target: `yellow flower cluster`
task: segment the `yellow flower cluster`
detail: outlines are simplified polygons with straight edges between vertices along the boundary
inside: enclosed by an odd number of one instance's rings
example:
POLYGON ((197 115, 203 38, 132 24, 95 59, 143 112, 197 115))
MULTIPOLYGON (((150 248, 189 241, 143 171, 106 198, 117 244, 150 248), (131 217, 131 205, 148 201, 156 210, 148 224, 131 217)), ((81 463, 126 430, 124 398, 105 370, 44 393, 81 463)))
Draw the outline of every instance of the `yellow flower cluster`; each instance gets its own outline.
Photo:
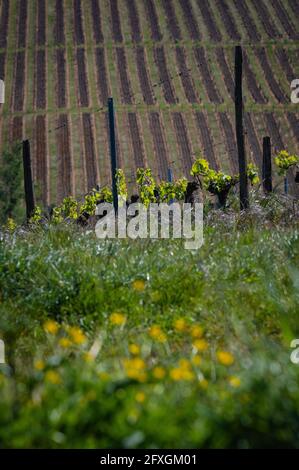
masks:
POLYGON ((126 322, 126 316, 121 313, 115 312, 110 315, 109 319, 112 325, 117 326, 121 326, 125 324, 126 322))
POLYGON ((137 380, 141 382, 145 382, 147 378, 146 367, 146 365, 143 359, 138 357, 133 357, 135 358, 128 359, 124 359, 123 363, 126 373, 126 374, 129 378, 137 380))
POLYGON ((69 334, 71 338, 74 343, 80 345, 86 342, 86 337, 80 328, 76 327, 71 327, 69 330, 69 334))
POLYGON ((192 372, 191 362, 186 359, 181 359, 177 367, 171 369, 169 374, 172 380, 177 381, 185 380, 189 381, 194 379, 195 375, 193 371, 192 372))
POLYGON ((61 378, 58 372, 57 372, 53 370, 50 370, 46 372, 45 377, 45 381, 54 385, 57 385, 61 383, 61 378))
POLYGON ((153 325, 149 330, 149 334, 151 338, 158 342, 159 342, 163 343, 167 341, 167 339, 166 335, 158 325, 153 325))
POLYGON ((50 334, 55 335, 57 334, 59 330, 59 326, 58 323, 52 320, 49 320, 45 322, 43 326, 44 330, 45 331, 50 334))
POLYGON ((145 281, 144 281, 140 279, 136 280, 132 283, 132 285, 133 289, 139 292, 143 292, 145 289, 145 281))
POLYGON ((224 351, 218 351, 217 354, 217 358, 219 362, 223 365, 228 366, 232 365, 234 362, 234 357, 230 352, 224 351))

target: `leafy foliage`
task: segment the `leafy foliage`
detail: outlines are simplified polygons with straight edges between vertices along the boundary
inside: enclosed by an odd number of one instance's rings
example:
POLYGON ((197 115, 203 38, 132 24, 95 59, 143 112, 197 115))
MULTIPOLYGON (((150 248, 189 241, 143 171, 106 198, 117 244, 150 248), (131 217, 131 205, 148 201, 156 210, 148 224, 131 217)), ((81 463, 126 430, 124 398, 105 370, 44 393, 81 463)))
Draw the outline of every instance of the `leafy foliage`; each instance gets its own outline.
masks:
POLYGON ((276 156, 274 160, 279 170, 279 174, 284 175, 285 175, 288 169, 293 166, 299 163, 299 159, 297 155, 293 155, 289 154, 286 150, 281 150, 276 156))
POLYGON ((137 178, 136 180, 139 188, 139 192, 141 203, 148 207, 149 204, 156 202, 156 198, 155 194, 156 184, 152 175, 151 169, 137 168, 137 178))
POLYGON ((117 193, 118 193, 119 202, 121 205, 125 203, 127 199, 128 195, 126 181, 124 173, 122 169, 117 169, 116 174, 117 193))
POLYGON ((255 185, 260 183, 260 179, 258 173, 258 168, 253 163, 249 163, 247 166, 247 174, 248 178, 251 183, 251 185, 255 185))

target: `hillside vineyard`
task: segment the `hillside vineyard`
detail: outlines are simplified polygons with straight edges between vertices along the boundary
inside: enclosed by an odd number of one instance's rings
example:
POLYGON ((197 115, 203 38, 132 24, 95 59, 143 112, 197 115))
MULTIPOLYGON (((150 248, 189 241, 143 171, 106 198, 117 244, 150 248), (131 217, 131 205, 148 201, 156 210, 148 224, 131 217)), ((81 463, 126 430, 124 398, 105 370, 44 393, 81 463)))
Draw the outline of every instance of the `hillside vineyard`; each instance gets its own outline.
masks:
POLYGON ((108 97, 113 96, 115 104, 118 166, 124 169, 129 183, 133 188, 136 167, 151 167, 156 179, 167 179, 168 168, 172 169, 174 177, 189 176, 193 159, 201 151, 213 168, 233 173, 237 172, 237 153, 234 128, 234 46, 243 45, 246 147, 248 158, 261 168, 262 136, 270 135, 274 151, 286 148, 291 153, 299 150, 298 105, 291 103, 291 81, 299 77, 299 59, 298 0, 78 0, 0 0, 0 78, 6 82, 6 98, 0 114, 0 146, 26 138, 30 139, 33 162, 33 175, 43 203, 58 202, 66 195, 80 196, 97 184, 110 184, 110 169, 107 106, 108 97))

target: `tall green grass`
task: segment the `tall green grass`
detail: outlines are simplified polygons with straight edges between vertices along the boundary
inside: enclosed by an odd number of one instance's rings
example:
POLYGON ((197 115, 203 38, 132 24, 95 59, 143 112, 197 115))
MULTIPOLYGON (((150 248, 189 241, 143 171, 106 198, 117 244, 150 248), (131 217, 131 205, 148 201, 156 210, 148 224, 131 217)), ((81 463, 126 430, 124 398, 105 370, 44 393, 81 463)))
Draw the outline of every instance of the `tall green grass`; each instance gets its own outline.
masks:
POLYGON ((122 240, 98 241, 92 233, 87 234, 70 226, 48 226, 16 235, 7 235, 0 242, 0 335, 5 341, 7 364, 0 367, 0 441, 2 447, 261 447, 297 447, 299 428, 299 366, 290 361, 290 341, 299 335, 299 280, 299 232, 297 226, 270 228, 251 222, 241 231, 236 223, 219 222, 206 224, 204 246, 196 252, 186 250, 181 240, 122 240), (78 326, 86 336, 86 342, 61 347, 61 337, 69 338, 69 325, 78 326), (45 330, 45 321, 55 320, 61 329, 53 335, 45 330), (219 358, 219 351, 229 354, 233 363, 224 365, 219 358), (117 312, 126 320, 118 325, 111 322, 111 314, 117 312), (197 325, 203 329, 199 344, 191 333, 197 325), (150 334, 152 325, 160 328, 165 338, 150 334), (129 347, 138 345, 134 354, 129 347), (141 361, 140 369, 134 357, 141 361))

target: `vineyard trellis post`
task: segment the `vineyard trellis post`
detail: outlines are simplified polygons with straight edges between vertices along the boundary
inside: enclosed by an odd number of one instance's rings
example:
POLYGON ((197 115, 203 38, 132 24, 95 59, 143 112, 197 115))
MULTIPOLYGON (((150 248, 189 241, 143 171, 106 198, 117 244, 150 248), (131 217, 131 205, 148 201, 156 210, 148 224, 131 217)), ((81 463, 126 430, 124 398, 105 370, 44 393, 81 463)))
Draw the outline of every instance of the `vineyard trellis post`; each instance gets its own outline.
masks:
POLYGON ((118 211, 118 196, 117 192, 116 173, 117 167, 116 150, 115 129, 114 106, 113 102, 113 98, 108 98, 108 106, 109 122, 110 144, 111 168, 112 183, 113 203, 114 209, 116 214, 118 211))
POLYGON ((30 143, 28 139, 22 142, 23 165, 24 171, 24 189, 25 193, 26 211, 26 215, 28 221, 33 214, 35 209, 34 193, 33 186, 32 173, 31 162, 30 143))
POLYGON ((244 142, 243 121, 243 105, 242 82, 242 64, 243 66, 242 50, 241 46, 236 46, 235 49, 235 115, 236 135, 238 154, 239 172, 240 194, 240 204, 241 210, 249 208, 248 182, 247 173, 247 166, 245 148, 244 142))
POLYGON ((265 136, 263 139, 263 154, 262 173, 263 189, 265 193, 269 193, 272 192, 272 172, 271 151, 271 141, 269 136, 265 136))

